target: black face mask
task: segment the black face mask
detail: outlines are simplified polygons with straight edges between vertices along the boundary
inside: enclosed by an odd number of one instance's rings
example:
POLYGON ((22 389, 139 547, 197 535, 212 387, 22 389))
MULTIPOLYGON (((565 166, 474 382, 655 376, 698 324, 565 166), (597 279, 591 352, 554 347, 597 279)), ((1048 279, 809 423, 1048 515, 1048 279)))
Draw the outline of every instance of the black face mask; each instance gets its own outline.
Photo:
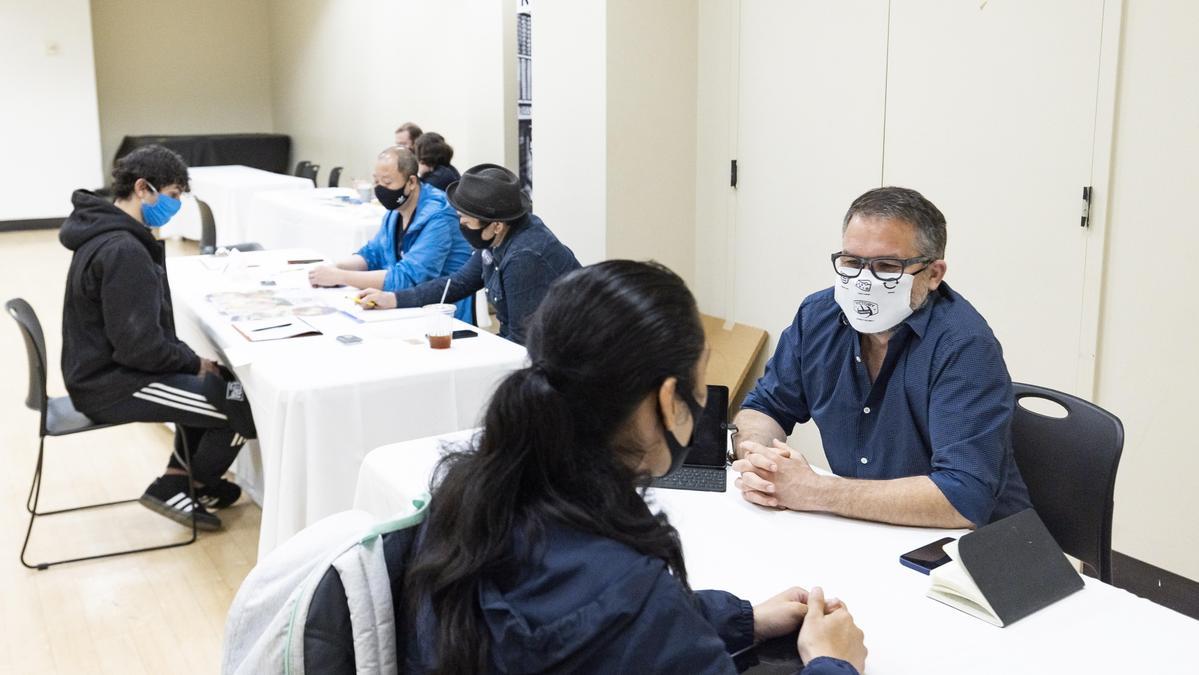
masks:
POLYGON ((408 201, 409 195, 404 192, 403 186, 399 189, 389 189, 381 185, 376 185, 374 191, 376 197, 386 210, 394 210, 408 201))
POLYGON ((491 239, 483 239, 483 232, 490 224, 477 230, 468 227, 460 223, 460 230, 464 239, 475 249, 481 250, 489 248, 494 241, 494 233, 491 239))
POLYGON ((671 466, 665 475, 669 475, 681 468, 690 452, 695 446, 695 441, 704 409, 697 402, 690 393, 685 393, 682 398, 690 411, 692 417, 693 427, 691 437, 686 445, 680 444, 674 433, 663 425, 663 431, 666 442, 671 455, 671 466))

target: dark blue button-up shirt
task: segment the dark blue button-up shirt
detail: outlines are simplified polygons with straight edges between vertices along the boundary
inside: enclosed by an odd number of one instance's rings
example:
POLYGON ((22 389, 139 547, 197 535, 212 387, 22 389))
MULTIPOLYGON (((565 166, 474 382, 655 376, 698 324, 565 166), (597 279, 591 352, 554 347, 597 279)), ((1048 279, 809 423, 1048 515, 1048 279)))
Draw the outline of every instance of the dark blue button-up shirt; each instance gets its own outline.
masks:
MULTIPOLYGON (((581 266, 572 251, 558 240, 537 216, 531 215, 512 229, 498 247, 475 252, 463 267, 451 276, 452 281, 446 295, 446 302, 456 302, 472 295, 485 286, 489 300, 495 307, 501 326, 500 335, 519 344, 524 344, 525 323, 539 305, 552 282, 560 276, 581 266)), ((397 290, 397 307, 413 307, 438 302, 447 282, 445 276, 412 288, 397 290)))
POLYGON ((816 420, 830 467, 838 476, 880 480, 927 474, 961 515, 979 526, 1030 507, 1028 492, 1012 455, 1010 428, 1015 402, 1001 347, 984 319, 965 299, 943 283, 930 296, 928 303, 895 328, 877 379, 872 383, 861 352, 860 335, 848 324, 830 288, 805 298, 791 326, 784 331, 763 375, 742 405, 769 415, 789 432, 798 423, 816 420))

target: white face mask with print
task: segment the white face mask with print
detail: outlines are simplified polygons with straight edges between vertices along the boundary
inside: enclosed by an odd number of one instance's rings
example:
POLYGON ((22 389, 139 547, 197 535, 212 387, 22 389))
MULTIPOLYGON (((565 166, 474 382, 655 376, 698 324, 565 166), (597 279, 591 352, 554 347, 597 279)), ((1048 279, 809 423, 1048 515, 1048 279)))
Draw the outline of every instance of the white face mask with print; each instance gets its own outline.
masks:
MULTIPOLYGON (((868 270, 860 270, 861 274, 854 279, 839 273, 833 290, 835 298, 853 328, 860 333, 872 334, 887 331, 898 325, 913 313, 911 306, 911 292, 914 281, 913 274, 903 274, 898 280, 881 282, 868 270)), ((845 273, 851 275, 858 273, 858 269, 841 269, 845 273)))

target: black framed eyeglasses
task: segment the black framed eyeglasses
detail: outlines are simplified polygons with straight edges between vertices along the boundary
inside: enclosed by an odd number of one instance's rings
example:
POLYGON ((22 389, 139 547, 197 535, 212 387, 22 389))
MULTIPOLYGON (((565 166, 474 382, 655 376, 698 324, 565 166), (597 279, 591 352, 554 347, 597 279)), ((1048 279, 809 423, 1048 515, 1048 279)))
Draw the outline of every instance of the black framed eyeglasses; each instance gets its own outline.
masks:
MULTIPOLYGON (((921 256, 905 259, 890 257, 865 258, 846 254, 842 252, 831 253, 831 259, 834 269, 838 275, 848 279, 858 278, 863 270, 869 268, 874 277, 882 282, 895 281, 900 279, 909 265, 932 262, 933 258, 926 256, 921 256)), ((912 273, 917 274, 925 268, 912 273)))

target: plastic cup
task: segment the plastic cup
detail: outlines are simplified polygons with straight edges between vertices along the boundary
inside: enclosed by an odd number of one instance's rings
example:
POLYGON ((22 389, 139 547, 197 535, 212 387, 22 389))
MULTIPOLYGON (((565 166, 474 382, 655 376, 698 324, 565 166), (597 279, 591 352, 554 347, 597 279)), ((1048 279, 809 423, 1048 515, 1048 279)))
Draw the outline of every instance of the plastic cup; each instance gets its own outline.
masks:
POLYGON ((369 204, 373 197, 373 186, 370 182, 363 180, 358 180, 354 182, 354 187, 359 195, 359 199, 364 203, 369 204))
POLYGON ((452 342, 453 317, 456 307, 451 304, 431 304, 423 307, 426 314, 426 333, 431 349, 449 349, 452 342))

